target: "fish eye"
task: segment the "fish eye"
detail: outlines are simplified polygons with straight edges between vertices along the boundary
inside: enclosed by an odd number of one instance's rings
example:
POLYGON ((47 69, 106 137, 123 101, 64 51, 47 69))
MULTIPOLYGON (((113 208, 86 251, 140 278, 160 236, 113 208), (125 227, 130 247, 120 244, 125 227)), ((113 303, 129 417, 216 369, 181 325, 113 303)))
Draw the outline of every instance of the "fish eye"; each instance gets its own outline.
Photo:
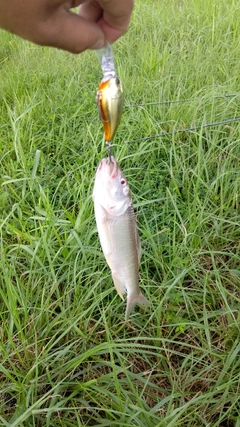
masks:
POLYGON ((120 182, 123 186, 124 185, 126 184, 126 181, 123 177, 120 182))
POLYGON ((119 77, 116 77, 116 84, 119 85, 120 85, 120 81, 119 77))

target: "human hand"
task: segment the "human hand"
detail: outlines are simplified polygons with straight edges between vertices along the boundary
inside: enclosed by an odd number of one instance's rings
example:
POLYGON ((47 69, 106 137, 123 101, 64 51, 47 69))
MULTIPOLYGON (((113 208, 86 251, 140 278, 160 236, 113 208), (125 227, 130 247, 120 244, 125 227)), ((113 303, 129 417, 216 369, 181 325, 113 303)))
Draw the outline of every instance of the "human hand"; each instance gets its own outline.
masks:
POLYGON ((0 0, 0 27, 30 41, 40 45, 51 46, 66 50, 75 53, 79 53, 87 49, 98 49, 104 46, 107 41, 111 43, 115 41, 127 30, 130 20, 134 0, 36 0, 0 0), (78 14, 71 12, 71 8, 80 6, 78 14))

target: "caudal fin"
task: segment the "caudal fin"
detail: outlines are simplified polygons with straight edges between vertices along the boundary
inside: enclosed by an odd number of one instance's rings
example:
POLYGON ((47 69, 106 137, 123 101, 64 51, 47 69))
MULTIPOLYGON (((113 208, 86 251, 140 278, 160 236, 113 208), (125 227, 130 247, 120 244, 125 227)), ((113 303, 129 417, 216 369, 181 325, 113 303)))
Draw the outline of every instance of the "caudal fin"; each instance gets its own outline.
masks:
POLYGON ((127 305, 125 315, 125 320, 127 321, 129 317, 130 314, 135 306, 136 304, 141 305, 150 306, 151 304, 141 293, 135 297, 128 297, 127 300, 127 305))

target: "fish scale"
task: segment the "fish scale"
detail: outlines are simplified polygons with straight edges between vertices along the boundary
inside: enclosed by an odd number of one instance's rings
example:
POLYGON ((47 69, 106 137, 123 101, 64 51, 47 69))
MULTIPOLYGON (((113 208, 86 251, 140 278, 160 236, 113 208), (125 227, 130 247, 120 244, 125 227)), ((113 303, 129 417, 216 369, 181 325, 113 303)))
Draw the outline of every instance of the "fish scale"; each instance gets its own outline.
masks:
POLYGON ((116 280, 122 284, 121 289, 124 294, 128 288, 131 288, 138 280, 138 271, 139 267, 138 256, 138 251, 135 233, 134 232, 135 224, 135 219, 133 215, 134 213, 131 205, 127 210, 125 214, 113 221, 110 221, 109 226, 112 238, 112 246, 114 249, 111 255, 112 260, 111 264, 114 264, 116 268, 112 273, 114 281, 116 280))

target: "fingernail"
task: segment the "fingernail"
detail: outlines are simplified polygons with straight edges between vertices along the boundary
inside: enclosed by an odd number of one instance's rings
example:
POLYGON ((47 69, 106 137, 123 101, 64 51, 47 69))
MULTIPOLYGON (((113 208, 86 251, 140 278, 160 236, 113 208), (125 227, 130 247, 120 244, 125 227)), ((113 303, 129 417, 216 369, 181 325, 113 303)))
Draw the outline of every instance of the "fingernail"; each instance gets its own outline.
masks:
POLYGON ((95 50, 103 48, 105 45, 105 41, 104 39, 100 39, 93 45, 91 49, 95 50))

